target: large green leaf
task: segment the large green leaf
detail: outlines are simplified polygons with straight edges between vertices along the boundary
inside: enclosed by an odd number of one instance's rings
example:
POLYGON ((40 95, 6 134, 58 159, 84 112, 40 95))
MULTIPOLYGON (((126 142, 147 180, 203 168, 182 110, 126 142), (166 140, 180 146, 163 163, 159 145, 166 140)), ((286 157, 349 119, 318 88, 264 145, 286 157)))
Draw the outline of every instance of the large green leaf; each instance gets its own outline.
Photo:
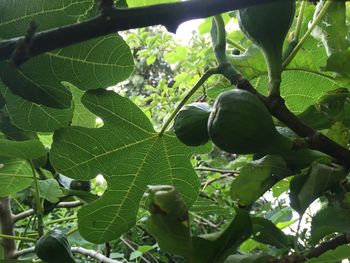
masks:
MULTIPOLYGON (((0 130, 3 134, 3 138, 6 138, 11 140, 22 141, 34 139, 39 139, 36 133, 35 132, 20 130, 17 126, 13 125, 9 117, 2 117, 0 123, 0 130)), ((0 94, 1 92, 1 81, 0 83, 0 94)))
POLYGON ((82 99, 82 103, 92 112, 103 119, 105 125, 98 129, 75 127, 64 128, 55 132, 51 155, 51 163, 59 172, 72 178, 90 180, 100 173, 107 179, 108 187, 103 196, 98 200, 82 208, 78 213, 80 233, 89 241, 100 243, 115 239, 134 225, 140 200, 148 185, 170 184, 175 186, 183 197, 185 202, 188 207, 196 200, 199 186, 199 181, 190 161, 190 157, 194 149, 181 144, 176 137, 168 133, 161 136, 155 131, 151 123, 144 113, 129 100, 110 91, 100 90, 86 92, 82 99))
POLYGON ((1 158, 0 163, 0 196, 5 196, 16 193, 30 186, 33 181, 33 176, 32 172, 31 167, 28 161, 24 160, 16 159, 7 159, 1 158))
POLYGON ((345 178, 346 173, 343 167, 337 164, 333 163, 329 165, 320 163, 314 161, 308 170, 299 175, 295 176, 292 180, 290 184, 290 197, 291 207, 296 210, 299 214, 303 214, 310 204, 319 197, 327 190, 331 187, 335 185, 345 178))
POLYGON ((23 0, 2 0, 0 3, 1 16, 0 25, 0 38, 8 38, 18 36, 25 35, 30 22, 34 19, 38 25, 41 31, 51 28, 73 23, 76 22, 80 15, 85 13, 90 8, 93 3, 93 0, 65 0, 57 1, 37 0, 33 1, 23 0))
MULTIPOLYGON (((313 38, 309 37, 303 45, 302 49, 299 50, 295 57, 287 67, 287 70, 303 70, 307 72, 318 74, 326 74, 320 72, 320 68, 325 65, 327 58, 327 54, 324 48, 320 48, 319 42, 313 38)), ((304 20, 307 21, 307 19, 304 20)), ((307 23, 306 26, 307 28, 307 23)))
POLYGON ((266 192, 269 189, 275 184, 282 179, 292 174, 291 172, 287 167, 285 162, 282 157, 277 156, 269 155, 257 160, 249 163, 242 168, 238 177, 232 182, 231 189, 231 196, 233 200, 238 200, 241 205, 250 205, 266 192))
POLYGON ((2 81, 11 91, 13 93, 31 102, 49 107, 60 109, 66 109, 70 107, 72 98, 71 94, 68 89, 64 88, 60 83, 61 80, 56 78, 51 70, 50 65, 47 61, 42 61, 43 56, 32 59, 21 68, 14 67, 10 62, 2 61, 0 63, 0 76, 2 81))
POLYGON ((65 109, 58 109, 45 106, 32 102, 23 99, 22 97, 14 95, 8 88, 4 87, 0 81, 0 91, 4 96, 6 100, 6 105, 5 107, 8 114, 10 116, 11 122, 19 128, 29 131, 48 132, 53 131, 59 128, 63 127, 68 126, 72 119, 73 115, 73 109, 72 107, 65 109))
MULTIPOLYGON (((308 38, 303 47, 297 54, 290 64, 288 65, 287 70, 295 70, 309 72, 309 73, 325 75, 325 73, 320 73, 320 67, 326 65, 327 55, 324 49, 319 47, 319 42, 312 38, 308 38)), ((264 57, 259 48, 254 45, 250 45, 244 54, 236 55, 230 55, 229 58, 234 67, 247 79, 253 79, 258 77, 267 76, 267 67, 265 62, 264 57)))
POLYGON ((346 209, 338 207, 328 207, 321 210, 313 217, 311 225, 311 233, 312 241, 316 243, 321 239, 326 236, 333 233, 338 232, 338 233, 345 232, 350 232, 349 217, 350 219, 350 209, 346 209))
POLYGON ((1 78, 5 85, 14 93, 32 102, 46 106, 56 108, 70 108, 72 97, 70 91, 62 85, 62 81, 66 81, 83 90, 87 90, 101 88, 105 88, 114 85, 128 77, 132 72, 134 65, 130 49, 121 37, 116 34, 109 36, 99 38, 84 42, 59 50, 48 52, 38 57, 33 58, 25 64, 19 69, 5 62, 0 63, 0 72, 1 78))
MULTIPOLYGON (((320 97, 328 91, 336 89, 340 87, 330 77, 312 72, 309 72, 301 70, 289 70, 291 71, 286 71, 282 74, 281 93, 286 102, 289 109, 295 113, 301 113, 310 106, 316 103, 320 97)), ((267 77, 264 76, 256 79, 256 88, 261 92, 265 94, 267 93, 267 77)))
POLYGON ((3 157, 18 158, 30 160, 38 158, 44 156, 47 152, 47 151, 42 143, 38 140, 32 139, 34 140, 16 141, 4 139, 0 139, 0 157, 2 156, 3 157))

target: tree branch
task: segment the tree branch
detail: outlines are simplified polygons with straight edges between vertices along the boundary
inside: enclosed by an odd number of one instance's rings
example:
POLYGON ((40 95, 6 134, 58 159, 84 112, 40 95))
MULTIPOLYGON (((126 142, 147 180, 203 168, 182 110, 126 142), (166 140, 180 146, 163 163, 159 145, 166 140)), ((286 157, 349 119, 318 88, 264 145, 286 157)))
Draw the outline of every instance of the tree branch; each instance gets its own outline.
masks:
POLYGON ((215 182, 229 178, 233 178, 238 175, 237 174, 227 173, 225 174, 221 174, 221 176, 220 177, 211 179, 207 181, 201 183, 201 187, 202 187, 201 191, 203 192, 207 187, 208 186, 214 183, 215 182))
MULTIPOLYGON (((96 251, 87 249, 80 247, 72 247, 71 250, 74 254, 75 253, 81 254, 88 257, 91 257, 97 260, 102 263, 121 263, 121 262, 117 260, 111 259, 96 251)), ((35 248, 33 247, 29 248, 28 248, 18 251, 14 254, 14 258, 18 258, 25 255, 33 253, 35 253, 35 248)))
POLYGON ((343 235, 339 235, 332 239, 328 241, 326 241, 322 243, 318 246, 310 250, 308 254, 307 253, 306 258, 311 258, 318 257, 322 254, 330 250, 337 248, 337 247, 342 245, 349 244, 350 242, 350 235, 348 234, 341 234, 343 235))
MULTIPOLYGON (((1 233, 7 235, 13 236, 15 235, 14 230, 14 224, 12 218, 12 212, 10 203, 10 199, 9 197, 5 197, 0 199, 0 215, 1 233)), ((5 259, 9 259, 12 258, 16 251, 16 241, 12 239, 7 239, 3 238, 1 242, 2 247, 3 247, 5 259)))
POLYGON ((237 170, 231 170, 215 168, 207 167, 203 167, 203 166, 201 167, 196 167, 195 170, 200 171, 211 172, 215 173, 228 174, 236 174, 240 172, 237 170))
MULTIPOLYGON (((163 25, 173 32, 179 24, 188 20, 209 17, 221 13, 254 5, 262 4, 274 1, 283 1, 280 0, 190 0, 190 1, 162 4, 144 7, 132 8, 105 8, 102 13, 98 16, 86 21, 49 30, 37 33, 32 36, 30 45, 21 61, 21 63, 35 56, 42 54, 46 52, 65 47, 88 40, 120 31, 136 28, 157 25, 163 25)), ((21 38, 16 38, 0 41, 0 60, 10 59, 12 54, 15 52, 17 43, 21 38)))
MULTIPOLYGON (((29 210, 22 212, 16 215, 14 215, 12 216, 13 220, 13 222, 18 222, 16 221, 22 220, 33 215, 34 214, 34 210, 33 209, 29 209, 29 210)), ((84 204, 80 201, 73 201, 71 202, 61 202, 55 207, 58 208, 73 208, 78 207, 84 204)))
POLYGON ((309 148, 320 151, 329 155, 342 162, 345 167, 350 167, 350 151, 335 142, 324 135, 318 131, 308 126, 304 123, 294 114, 288 109, 283 98, 279 96, 275 97, 267 98, 257 93, 254 87, 246 80, 242 76, 235 76, 231 77, 231 82, 237 86, 237 88, 246 90, 251 92, 257 95, 269 110, 271 114, 283 123, 301 137, 307 137, 309 142, 309 148))
POLYGON ((102 263, 121 263, 120 261, 112 259, 109 258, 100 253, 93 250, 86 249, 82 247, 72 247, 71 250, 73 253, 77 253, 94 258, 98 260, 102 263))
MULTIPOLYGON (((125 239, 121 237, 120 236, 120 240, 129 248, 133 251, 137 251, 136 250, 133 246, 130 241, 125 239)), ((141 260, 142 258, 145 263, 150 263, 145 257, 141 255, 141 260)))
POLYGON ((212 39, 215 55, 222 73, 229 81, 239 89, 242 89, 250 92, 257 96, 265 105, 269 109, 270 113, 301 137, 307 137, 309 144, 309 148, 323 152, 335 158, 348 168, 350 167, 350 151, 344 147, 343 147, 316 130, 308 126, 304 123, 294 114, 288 109, 283 98, 279 95, 266 97, 258 93, 256 89, 252 86, 250 82, 240 75, 228 61, 225 51, 226 44, 221 43, 225 36, 224 25, 219 17, 215 17, 214 22, 212 25, 212 39), (219 39, 222 41, 219 43, 216 36, 213 32, 217 34, 220 32, 223 36, 219 39))

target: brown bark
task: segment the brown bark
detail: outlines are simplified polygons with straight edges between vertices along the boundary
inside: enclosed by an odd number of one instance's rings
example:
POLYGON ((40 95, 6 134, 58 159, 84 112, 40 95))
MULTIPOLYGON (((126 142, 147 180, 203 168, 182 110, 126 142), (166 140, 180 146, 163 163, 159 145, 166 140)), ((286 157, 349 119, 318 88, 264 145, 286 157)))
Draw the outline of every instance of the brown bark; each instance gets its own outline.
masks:
MULTIPOLYGON (((12 212, 10 202, 10 198, 8 197, 4 197, 0 199, 0 221, 1 233, 4 234, 13 236, 15 234, 14 231, 14 224, 12 216, 12 212)), ((9 259, 13 257, 16 251, 16 242, 15 240, 7 239, 1 239, 1 244, 4 250, 4 255, 5 259, 9 259)))

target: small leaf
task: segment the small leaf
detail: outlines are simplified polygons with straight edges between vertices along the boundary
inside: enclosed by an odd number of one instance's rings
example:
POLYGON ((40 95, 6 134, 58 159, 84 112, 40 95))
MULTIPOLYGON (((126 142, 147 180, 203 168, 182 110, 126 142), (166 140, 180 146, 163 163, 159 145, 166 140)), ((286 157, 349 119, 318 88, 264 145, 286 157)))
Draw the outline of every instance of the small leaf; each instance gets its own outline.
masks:
POLYGON ((238 177, 232 182, 231 189, 231 197, 235 200, 239 200, 239 203, 244 206, 252 204, 256 200, 275 184, 282 179, 290 175, 291 171, 286 167, 286 163, 282 158, 278 156, 269 155, 260 159, 247 164, 242 168, 238 177))
POLYGON ((334 185, 340 182, 347 175, 343 167, 339 165, 333 163, 329 165, 323 164, 318 162, 314 162, 309 169, 305 172, 299 175, 295 176, 292 180, 290 184, 290 197, 291 207, 296 210, 299 214, 303 214, 310 204, 319 197, 327 190, 334 185))
POLYGON ((329 130, 328 129, 326 136, 340 145, 342 145, 343 147, 347 147, 350 137, 349 130, 340 122, 335 122, 329 130))
POLYGON ((350 50, 344 50, 346 51, 341 51, 334 53, 328 58, 326 67, 324 69, 325 71, 329 71, 336 72, 349 79, 350 77, 350 66, 348 62, 350 59, 350 50))
POLYGON ((319 240, 328 235, 337 232, 341 233, 344 232, 350 232, 349 217, 350 219, 350 209, 345 209, 338 207, 328 207, 323 209, 316 214, 312 219, 311 228, 311 235, 313 243, 316 244, 319 240))
POLYGON ((293 246, 293 240, 291 239, 286 235, 270 221, 266 219, 257 217, 253 217, 252 219, 253 227, 253 239, 256 241, 266 244, 274 246, 278 248, 282 248, 288 250, 293 246))
POLYGON ((291 178, 287 178, 280 181, 272 187, 272 191, 273 197, 277 198, 287 191, 288 189, 289 191, 290 179, 291 178))
POLYGON ((329 91, 320 98, 317 103, 316 106, 319 112, 320 112, 328 119, 332 121, 339 121, 343 119, 345 103, 349 100, 350 96, 350 91, 346 88, 340 88, 338 89, 329 91))
POLYGON ((147 65, 149 65, 153 64, 156 60, 157 59, 155 55, 150 55, 146 60, 147 65))
POLYGON ((298 118, 306 124, 311 127, 315 129, 319 129, 320 130, 329 128, 331 125, 331 121, 326 118, 325 117, 323 113, 319 111, 319 109, 314 105, 312 105, 298 115, 298 118))
POLYGON ((234 253, 243 242, 248 239, 252 232, 252 223, 248 213, 246 211, 237 208, 235 217, 227 227, 222 231, 206 235, 202 235, 198 237, 193 238, 194 254, 197 261, 194 262, 201 262, 212 263, 223 262, 230 254, 234 253))
POLYGON ((63 193, 58 183, 55 179, 49 178, 51 179, 42 180, 38 181, 39 191, 41 197, 47 200, 52 203, 56 203, 60 200, 58 199, 63 196, 63 193))
POLYGON ((184 47, 178 46, 175 49, 175 50, 165 54, 164 57, 165 61, 169 63, 170 64, 175 64, 182 61, 186 59, 188 55, 188 49, 184 47))

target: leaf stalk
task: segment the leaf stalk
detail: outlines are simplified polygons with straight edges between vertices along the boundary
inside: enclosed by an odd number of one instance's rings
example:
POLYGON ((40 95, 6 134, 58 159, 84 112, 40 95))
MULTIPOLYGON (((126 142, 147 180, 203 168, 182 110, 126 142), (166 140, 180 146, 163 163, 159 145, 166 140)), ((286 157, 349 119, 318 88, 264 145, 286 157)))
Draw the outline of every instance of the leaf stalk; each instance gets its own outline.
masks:
POLYGON ((329 7, 332 3, 334 1, 326 1, 323 7, 317 17, 316 17, 307 31, 303 36, 291 53, 285 60, 283 63, 283 68, 286 68, 291 62, 294 58, 305 42, 314 29, 318 24, 326 13, 329 7))
POLYGON ((217 74, 219 73, 219 69, 217 68, 212 68, 208 70, 207 70, 192 88, 191 88, 172 113, 163 126, 160 132, 159 131, 159 136, 162 136, 165 132, 170 124, 173 120, 177 114, 186 103, 191 97, 205 82, 208 78, 215 74, 217 74))

